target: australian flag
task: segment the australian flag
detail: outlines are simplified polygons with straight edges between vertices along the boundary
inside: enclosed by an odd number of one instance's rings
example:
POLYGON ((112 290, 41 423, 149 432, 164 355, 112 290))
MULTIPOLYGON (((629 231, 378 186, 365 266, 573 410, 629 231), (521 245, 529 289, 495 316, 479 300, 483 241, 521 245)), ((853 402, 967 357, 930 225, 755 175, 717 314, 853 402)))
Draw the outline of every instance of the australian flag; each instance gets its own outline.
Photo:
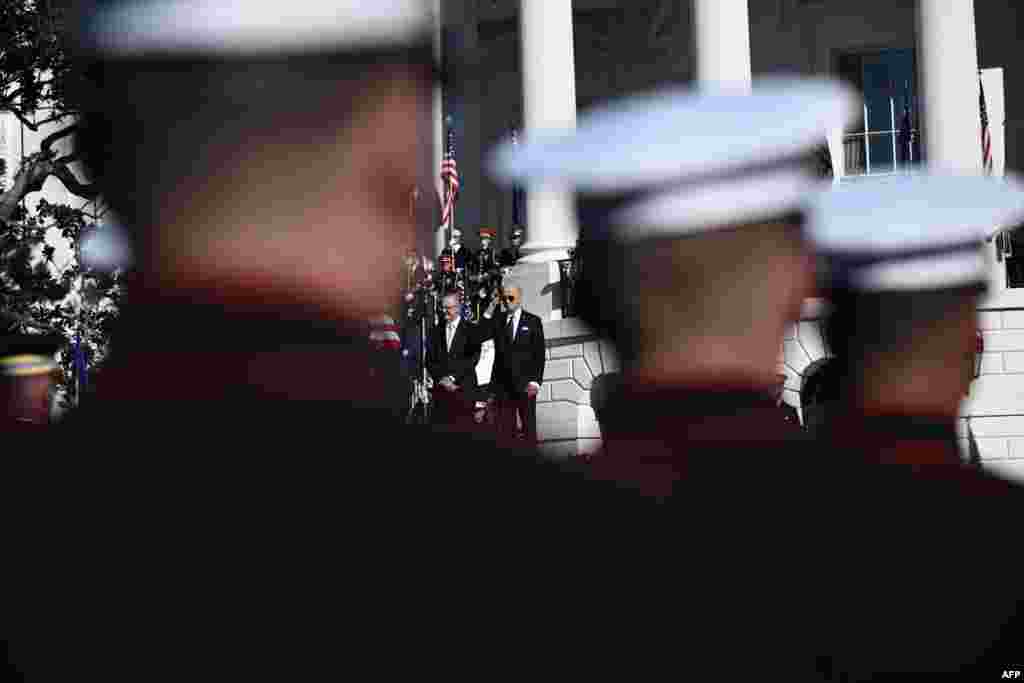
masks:
POLYGON ((74 346, 73 359, 75 377, 78 388, 78 392, 79 398, 85 391, 88 384, 88 373, 85 349, 82 344, 80 334, 76 334, 74 346))

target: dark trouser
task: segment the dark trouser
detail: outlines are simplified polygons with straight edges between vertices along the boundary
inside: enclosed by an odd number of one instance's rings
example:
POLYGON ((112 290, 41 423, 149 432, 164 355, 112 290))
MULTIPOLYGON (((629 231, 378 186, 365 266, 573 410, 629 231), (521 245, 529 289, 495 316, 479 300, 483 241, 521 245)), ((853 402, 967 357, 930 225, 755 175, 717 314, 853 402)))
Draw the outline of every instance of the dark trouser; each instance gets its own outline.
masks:
POLYGON ((533 444, 537 443, 536 416, 536 398, 530 398, 526 392, 502 390, 499 394, 499 433, 506 438, 514 438, 518 435, 517 414, 523 425, 523 434, 528 443, 533 444))
POLYGON ((460 427, 470 429, 474 428, 473 407, 475 396, 473 392, 468 392, 461 388, 451 392, 440 387, 434 387, 432 395, 433 402, 431 422, 436 425, 460 427))

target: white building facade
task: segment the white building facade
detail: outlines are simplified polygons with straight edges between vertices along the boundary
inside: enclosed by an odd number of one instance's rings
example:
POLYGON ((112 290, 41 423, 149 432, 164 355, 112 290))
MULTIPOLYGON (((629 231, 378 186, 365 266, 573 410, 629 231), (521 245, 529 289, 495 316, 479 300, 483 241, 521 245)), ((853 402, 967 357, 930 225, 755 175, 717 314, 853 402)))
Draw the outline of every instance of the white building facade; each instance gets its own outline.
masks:
MULTIPOLYGON (((852 130, 831 132, 829 141, 840 182, 874 182, 921 161, 965 172, 981 172, 979 70, 983 71, 995 170, 1024 172, 1024 54, 1018 33, 1024 22, 1024 6, 1013 0, 496 0, 444 0, 439 3, 445 60, 455 76, 436 111, 454 125, 463 185, 457 222, 471 242, 478 226, 496 227, 502 247, 511 228, 512 192, 496 186, 482 171, 487 152, 514 128, 524 131, 574 127, 577 109, 656 87, 710 80, 747 86, 752 78, 772 74, 831 75, 853 82, 865 95, 864 119, 852 130)), ((533 192, 527 199, 525 261, 514 274, 527 283, 526 307, 544 318, 549 358, 538 410, 539 432, 546 451, 566 456, 597 447, 600 434, 589 403, 590 383, 595 375, 617 368, 613 350, 572 319, 561 320, 556 262, 574 242, 577 231, 566 194, 533 192)), ((978 310, 985 343, 980 375, 963 407, 986 465, 1024 478, 1024 289, 1017 257, 1001 258, 994 243, 988 247, 993 265, 991 294, 978 310)), ((800 409, 800 389, 809 371, 825 353, 811 304, 805 320, 788 332, 779 361, 788 378, 784 400, 800 409)))

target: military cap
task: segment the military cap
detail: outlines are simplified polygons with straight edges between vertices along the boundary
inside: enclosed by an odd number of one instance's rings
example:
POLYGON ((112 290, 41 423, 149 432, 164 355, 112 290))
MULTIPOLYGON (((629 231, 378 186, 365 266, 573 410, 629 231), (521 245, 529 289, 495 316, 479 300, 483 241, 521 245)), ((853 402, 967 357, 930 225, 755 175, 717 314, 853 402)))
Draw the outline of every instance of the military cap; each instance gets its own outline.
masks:
POLYGON ((927 291, 957 288, 987 281, 987 262, 981 246, 992 233, 1024 219, 1024 186, 1018 178, 958 175, 926 170, 845 182, 813 197, 808 213, 808 235, 828 265, 828 287, 862 292, 927 291))
POLYGON ((57 366, 54 357, 57 352, 65 343, 63 338, 57 335, 21 335, 0 336, 0 377, 21 377, 50 374, 57 366))
POLYGON ((356 51, 386 47, 398 48, 426 44, 431 40, 433 19, 429 3, 425 0, 379 0, 369 3, 352 0, 293 0, 284 4, 272 4, 239 0, 111 0, 91 3, 83 30, 85 46, 102 53, 119 56, 208 54, 213 55, 245 55, 346 50, 356 51))
POLYGON ((512 239, 513 238, 522 238, 525 231, 521 228, 514 228, 511 234, 512 239))
POLYGON ((482 238, 486 237, 487 238, 494 239, 496 235, 496 231, 492 228, 483 227, 479 229, 479 236, 482 238))
POLYGON ((507 143, 497 149, 489 164, 497 179, 512 184, 569 188, 576 192, 581 225, 593 230, 596 223, 607 228, 609 235, 625 241, 660 236, 684 235, 788 213, 800 208, 808 192, 822 183, 810 166, 810 157, 826 138, 828 131, 846 126, 860 110, 860 97, 844 84, 824 79, 765 78, 754 82, 750 94, 724 86, 669 89, 633 98, 583 114, 574 131, 538 133, 518 144, 507 143))

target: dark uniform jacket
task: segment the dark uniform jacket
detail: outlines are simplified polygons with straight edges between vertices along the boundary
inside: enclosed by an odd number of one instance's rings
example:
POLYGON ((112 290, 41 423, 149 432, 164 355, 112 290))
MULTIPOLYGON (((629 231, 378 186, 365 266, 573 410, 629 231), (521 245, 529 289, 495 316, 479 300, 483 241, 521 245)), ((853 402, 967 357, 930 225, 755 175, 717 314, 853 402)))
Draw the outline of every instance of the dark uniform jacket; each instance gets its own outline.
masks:
POLYGON ((526 451, 500 447, 490 438, 402 425, 391 414, 382 384, 370 378, 365 330, 278 311, 245 313, 191 304, 125 311, 134 328, 120 335, 94 400, 33 450, 34 458, 4 459, 22 468, 6 472, 5 517, 12 522, 6 548, 17 557, 24 608, 10 604, 6 614, 18 628, 11 659, 37 674, 25 680, 69 680, 68 671, 97 673, 105 680, 134 680, 157 663, 176 678, 196 678, 197 671, 239 671, 284 679, 320 677, 331 666, 341 675, 373 666, 408 674, 429 669, 479 674, 503 660, 525 679, 538 665, 567 675, 579 658, 546 652, 510 657, 509 640, 538 619, 558 621, 573 652, 618 629, 600 592, 620 593, 615 583, 597 582, 596 567, 610 568, 626 542, 653 508, 526 451), (452 651, 450 628, 438 629, 437 615, 468 626, 452 651), (596 633, 583 623, 598 616, 606 622, 596 633), (385 665, 398 646, 404 655, 385 665), (96 627, 99 614, 109 627, 96 627))
POLYGON ((499 265, 502 267, 510 267, 515 266, 521 256, 520 250, 510 247, 502 249, 499 255, 499 265))
MULTIPOLYGON (((474 257, 463 244, 456 253, 454 260, 454 269, 463 269, 465 273, 474 265, 474 257)), ((441 253, 441 257, 451 257, 453 249, 449 246, 444 248, 441 253)))
POLYGON ((476 273, 480 275, 489 274, 495 274, 500 265, 499 259, 499 255, 492 246, 491 248, 478 250, 473 257, 476 273))
MULTIPOLYGON (((802 434, 784 419, 772 396, 772 389, 718 384, 687 386, 641 384, 624 378, 618 378, 601 407, 602 432, 605 442, 601 453, 593 458, 595 476, 633 483, 646 492, 659 496, 671 495, 677 482, 684 481, 689 469, 716 466, 726 457, 720 453, 751 452, 764 453, 762 460, 775 457, 777 462, 787 460, 806 447, 802 434)), ((745 455, 744 462, 750 463, 751 457, 745 455)))
MULTIPOLYGON (((701 673, 725 666, 735 652, 785 680, 820 680, 817 661, 819 616, 814 606, 826 590, 815 554, 818 542, 828 534, 827 473, 801 433, 781 418, 770 387, 713 383, 686 386, 640 383, 625 374, 612 383, 601 417, 604 447, 592 457, 587 470, 595 480, 614 481, 640 498, 657 500, 671 524, 657 529, 662 540, 644 554, 646 577, 634 588, 638 599, 672 620, 672 634, 686 634, 687 645, 675 644, 680 657, 688 659, 679 669, 701 679, 701 673)), ((662 647, 672 648, 667 634, 654 640, 662 647)))
POLYGON ((821 449, 836 461, 836 477, 846 484, 837 488, 834 536, 822 549, 822 559, 834 568, 834 577, 852 590, 834 592, 827 605, 833 616, 823 621, 828 665, 834 676, 855 680, 899 678, 910 673, 945 672, 973 680, 995 676, 1022 658, 1024 593, 1018 577, 1022 556, 1017 520, 1024 519, 1024 488, 962 462, 953 419, 903 415, 858 416, 852 409, 833 419, 821 437, 821 449))

